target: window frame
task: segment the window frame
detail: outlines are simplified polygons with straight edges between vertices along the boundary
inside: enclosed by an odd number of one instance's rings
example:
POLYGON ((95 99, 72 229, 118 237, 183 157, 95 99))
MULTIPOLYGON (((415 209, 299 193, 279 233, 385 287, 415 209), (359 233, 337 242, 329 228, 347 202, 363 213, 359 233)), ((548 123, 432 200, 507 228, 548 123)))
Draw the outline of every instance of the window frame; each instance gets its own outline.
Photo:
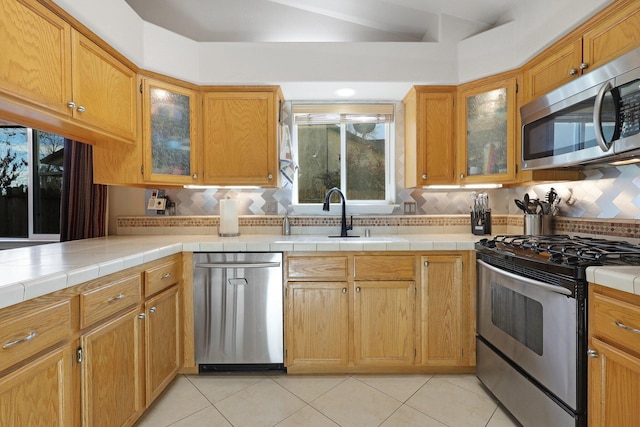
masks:
MULTIPOLYGON (((396 206, 395 201, 396 194, 395 177, 395 118, 392 112, 391 120, 385 122, 385 200, 352 200, 347 198, 347 212, 354 214, 390 214, 396 206)), ((295 118, 295 114, 308 114, 302 111, 306 108, 311 110, 315 109, 325 112, 333 112, 344 115, 354 108, 354 104, 332 104, 319 104, 295 106, 292 116, 292 142, 295 152, 299 154, 298 125, 295 118)), ((346 198, 347 192, 347 176, 346 172, 347 154, 347 124, 358 123, 358 120, 341 120, 328 120, 323 123, 340 125, 340 188, 346 198)), ((292 189, 292 209, 294 214, 333 214, 322 210, 322 203, 300 203, 298 196, 298 172, 295 173, 292 189)), ((387 103, 379 104, 362 104, 364 112, 373 109, 377 106, 391 107, 395 111, 395 105, 387 103)), ((356 104, 356 110, 360 107, 356 104)))

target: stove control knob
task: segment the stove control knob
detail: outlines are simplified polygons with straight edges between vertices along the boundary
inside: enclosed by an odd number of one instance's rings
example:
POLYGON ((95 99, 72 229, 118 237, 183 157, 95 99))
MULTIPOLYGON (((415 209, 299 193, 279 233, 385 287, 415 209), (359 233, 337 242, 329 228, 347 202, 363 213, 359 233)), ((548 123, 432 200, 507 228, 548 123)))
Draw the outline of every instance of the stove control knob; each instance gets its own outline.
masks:
POLYGON ((597 358, 599 357, 599 353, 596 350, 592 349, 588 349, 587 353, 588 357, 593 358, 597 358))

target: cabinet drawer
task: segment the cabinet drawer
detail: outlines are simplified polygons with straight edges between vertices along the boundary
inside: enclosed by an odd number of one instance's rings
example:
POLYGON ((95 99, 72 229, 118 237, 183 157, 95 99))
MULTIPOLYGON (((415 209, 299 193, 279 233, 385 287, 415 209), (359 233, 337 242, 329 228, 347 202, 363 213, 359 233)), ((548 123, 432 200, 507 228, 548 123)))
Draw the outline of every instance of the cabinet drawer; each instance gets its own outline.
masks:
POLYGON ((619 345, 638 352, 640 348, 640 306, 639 306, 596 293, 592 294, 593 299, 592 304, 593 310, 591 314, 593 316, 592 329, 592 335, 600 338, 613 344, 619 345))
POLYGON ((289 278, 343 278, 347 276, 348 267, 347 269, 348 262, 346 256, 329 256, 325 257, 321 256, 312 256, 308 257, 292 257, 287 259, 287 273, 289 278))
POLYGON ((0 371, 64 340, 72 334, 72 301, 67 299, 29 312, 19 313, 12 318, 0 321, 0 371))
POLYGON ((154 294, 179 282, 180 278, 180 272, 181 264, 176 260, 147 269, 144 274, 145 276, 145 296, 147 297, 154 294))
POLYGON ((120 311, 140 303, 141 299, 141 278, 139 274, 135 274, 112 282, 98 288, 86 291, 80 294, 80 320, 82 329, 101 321, 120 311))
POLYGON ((373 256, 368 255, 366 256, 354 256, 354 277, 359 278, 386 279, 392 278, 399 279, 413 279, 415 276, 415 261, 413 256, 406 255, 404 256, 400 255, 396 256, 386 255, 373 256))

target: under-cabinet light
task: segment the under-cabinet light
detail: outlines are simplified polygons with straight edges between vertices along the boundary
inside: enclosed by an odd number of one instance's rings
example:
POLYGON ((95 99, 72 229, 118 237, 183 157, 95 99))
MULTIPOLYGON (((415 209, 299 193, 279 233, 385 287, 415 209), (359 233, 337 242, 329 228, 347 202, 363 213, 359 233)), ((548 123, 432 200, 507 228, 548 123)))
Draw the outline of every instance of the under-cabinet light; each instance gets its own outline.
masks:
POLYGON ((184 185, 183 188, 188 189, 222 189, 220 190, 229 189, 258 189, 262 187, 258 186, 218 186, 198 185, 184 185))
POLYGON ((464 185, 435 185, 423 186, 422 189, 429 190, 453 190, 476 189, 489 189, 502 188, 502 184, 468 184, 464 185))

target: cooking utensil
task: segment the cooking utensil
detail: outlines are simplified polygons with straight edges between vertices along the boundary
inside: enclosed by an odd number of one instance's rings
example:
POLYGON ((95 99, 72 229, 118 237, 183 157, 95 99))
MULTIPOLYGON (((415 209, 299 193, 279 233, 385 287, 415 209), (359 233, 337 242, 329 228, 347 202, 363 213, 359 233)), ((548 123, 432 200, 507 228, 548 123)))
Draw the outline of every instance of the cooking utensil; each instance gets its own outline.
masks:
POLYGON ((524 214, 527 214, 528 212, 527 208, 523 202, 523 201, 516 199, 514 199, 514 201, 516 205, 519 209, 523 211, 524 214))

